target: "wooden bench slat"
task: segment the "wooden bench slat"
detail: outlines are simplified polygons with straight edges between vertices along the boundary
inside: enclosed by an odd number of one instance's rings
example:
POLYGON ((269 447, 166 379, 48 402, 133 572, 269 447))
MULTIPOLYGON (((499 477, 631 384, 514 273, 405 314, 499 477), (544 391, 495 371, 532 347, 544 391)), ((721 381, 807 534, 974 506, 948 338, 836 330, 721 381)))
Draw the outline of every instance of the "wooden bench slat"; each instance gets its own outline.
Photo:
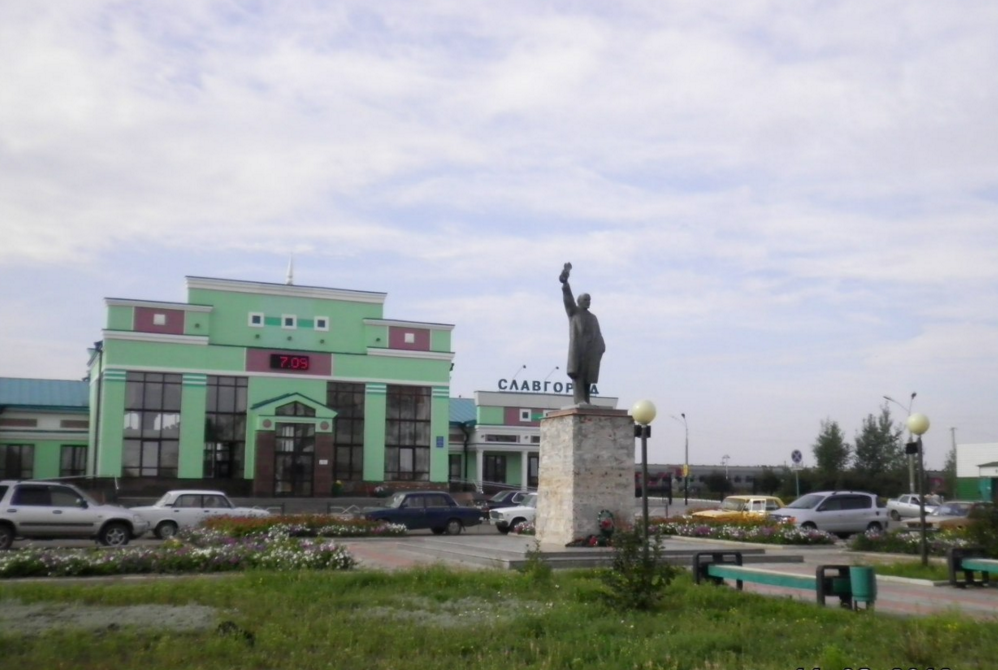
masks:
POLYGON ((974 558, 964 558, 961 562, 962 569, 990 572, 998 572, 998 560, 974 558))
POLYGON ((815 576, 802 575, 734 566, 711 564, 707 569, 710 576, 751 582, 775 586, 813 590, 817 589, 817 581, 815 576))

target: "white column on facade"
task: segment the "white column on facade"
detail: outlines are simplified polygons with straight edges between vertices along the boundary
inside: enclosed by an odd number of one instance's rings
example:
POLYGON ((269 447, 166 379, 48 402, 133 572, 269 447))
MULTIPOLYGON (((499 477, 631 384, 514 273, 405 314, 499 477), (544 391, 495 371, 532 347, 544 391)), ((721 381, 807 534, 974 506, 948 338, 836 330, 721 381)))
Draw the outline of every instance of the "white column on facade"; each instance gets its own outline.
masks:
POLYGON ((476 447, 475 451, 476 459, 476 484, 481 484, 483 480, 484 468, 484 449, 481 447, 476 447))
POLYGON ((529 488, 529 462, 531 451, 521 451, 521 482, 520 486, 523 490, 529 488))

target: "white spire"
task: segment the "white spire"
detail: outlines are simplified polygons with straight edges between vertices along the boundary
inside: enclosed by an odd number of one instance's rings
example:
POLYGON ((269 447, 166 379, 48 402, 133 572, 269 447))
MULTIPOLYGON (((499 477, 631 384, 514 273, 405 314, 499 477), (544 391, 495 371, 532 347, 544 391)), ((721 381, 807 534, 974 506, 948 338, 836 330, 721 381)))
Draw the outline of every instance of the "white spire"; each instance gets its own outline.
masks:
POLYGON ((292 254, 289 260, 287 271, 286 281, 286 285, 293 285, 294 281, 293 275, 294 271, 294 259, 292 254))

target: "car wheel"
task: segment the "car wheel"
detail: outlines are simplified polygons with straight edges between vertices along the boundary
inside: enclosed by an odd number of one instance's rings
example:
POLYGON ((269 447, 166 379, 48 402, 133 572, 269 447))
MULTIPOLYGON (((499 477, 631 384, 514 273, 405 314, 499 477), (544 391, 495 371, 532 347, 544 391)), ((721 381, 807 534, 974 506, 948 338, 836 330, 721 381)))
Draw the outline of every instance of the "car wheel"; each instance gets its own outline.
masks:
POLYGON ((5 525, 0 525, 0 551, 9 550, 14 542, 15 534, 12 527, 5 525))
POLYGON ((100 531, 98 537, 99 543, 105 546, 117 547, 127 545, 130 538, 130 531, 127 525, 121 522, 113 522, 104 526, 100 531))
POLYGON ((873 521, 869 523, 867 527, 867 531, 872 531, 878 533, 882 533, 883 529, 882 525, 878 522, 873 521))
POLYGON ((447 522, 446 529, 447 534, 452 535, 460 535, 463 529, 463 525, 460 520, 456 519, 452 519, 447 522))
POLYGON ((509 526, 498 526, 496 527, 498 531, 498 532, 504 535, 508 535, 511 529, 509 526))
POLYGON ((895 521, 899 521, 900 519, 900 515, 898 511, 896 510, 891 510, 890 513, 890 518, 895 521))
POLYGON ((157 538, 165 540, 174 537, 178 530, 177 524, 171 521, 166 521, 159 524, 156 528, 154 532, 157 538))
POLYGON ((817 525, 809 521, 801 524, 800 529, 809 531, 817 530, 817 525))

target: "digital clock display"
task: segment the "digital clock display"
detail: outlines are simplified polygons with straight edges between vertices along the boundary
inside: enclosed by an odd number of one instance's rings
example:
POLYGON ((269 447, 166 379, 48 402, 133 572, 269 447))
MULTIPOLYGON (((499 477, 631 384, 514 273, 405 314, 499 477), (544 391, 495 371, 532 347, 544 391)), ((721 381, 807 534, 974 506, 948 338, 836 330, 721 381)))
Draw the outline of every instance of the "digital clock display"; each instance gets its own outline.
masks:
POLYGON ((274 353, 270 355, 270 365, 271 369, 299 371, 307 371, 310 367, 310 356, 300 355, 278 354, 274 353))

